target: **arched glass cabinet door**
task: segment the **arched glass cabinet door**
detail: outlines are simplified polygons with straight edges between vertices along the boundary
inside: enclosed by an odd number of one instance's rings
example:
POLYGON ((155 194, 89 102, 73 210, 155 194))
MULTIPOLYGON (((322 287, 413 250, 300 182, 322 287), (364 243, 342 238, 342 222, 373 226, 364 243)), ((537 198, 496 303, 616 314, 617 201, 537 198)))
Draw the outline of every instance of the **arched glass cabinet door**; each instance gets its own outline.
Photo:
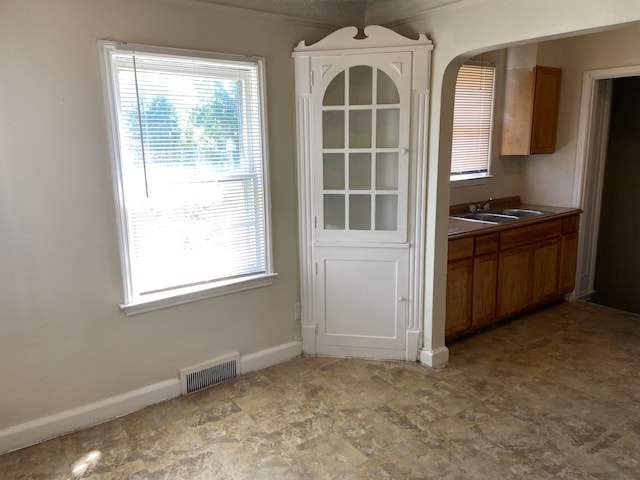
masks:
POLYGON ((403 54, 364 55, 353 58, 315 58, 314 77, 321 79, 314 92, 316 119, 320 128, 316 131, 314 155, 314 193, 316 217, 316 240, 406 242, 409 122, 410 70, 409 55, 403 54))

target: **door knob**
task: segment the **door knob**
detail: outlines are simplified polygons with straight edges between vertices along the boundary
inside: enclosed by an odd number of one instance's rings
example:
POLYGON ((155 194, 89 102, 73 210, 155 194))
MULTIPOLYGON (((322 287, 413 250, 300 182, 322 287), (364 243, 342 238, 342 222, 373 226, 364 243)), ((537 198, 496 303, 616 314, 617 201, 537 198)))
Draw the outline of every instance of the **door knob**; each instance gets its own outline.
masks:
POLYGON ((401 296, 399 296, 398 299, 399 302, 404 302, 406 300, 405 297, 401 296))
POLYGON ((403 154, 407 154, 408 153, 408 149, 407 148, 403 148, 399 151, 403 154))

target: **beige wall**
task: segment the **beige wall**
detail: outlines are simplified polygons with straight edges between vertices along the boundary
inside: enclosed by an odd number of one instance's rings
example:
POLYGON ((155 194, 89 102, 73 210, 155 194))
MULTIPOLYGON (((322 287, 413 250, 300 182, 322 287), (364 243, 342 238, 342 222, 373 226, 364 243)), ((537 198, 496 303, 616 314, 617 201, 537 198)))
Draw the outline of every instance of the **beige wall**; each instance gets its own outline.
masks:
POLYGON ((549 64, 555 57, 555 66, 559 66, 563 69, 557 143, 557 149, 554 154, 528 157, 523 158, 520 183, 520 192, 523 198, 532 203, 543 203, 561 206, 573 206, 574 190, 573 182, 576 171, 576 155, 580 109, 583 81, 583 73, 587 70, 602 69, 623 66, 640 65, 640 51, 637 47, 640 43, 640 24, 604 32, 541 43, 539 47, 540 55, 546 56, 549 64))
POLYGON ((184 0, 0 0, 0 267, 0 429, 177 377, 180 369, 236 350, 244 355, 295 340, 300 329, 294 322, 293 304, 299 300, 292 48, 302 39, 316 40, 328 34, 326 30, 271 16, 184 0), (109 150, 97 39, 109 39, 181 48, 266 56, 274 257, 275 270, 280 274, 273 286, 197 302, 126 318, 117 305, 123 301, 109 150))

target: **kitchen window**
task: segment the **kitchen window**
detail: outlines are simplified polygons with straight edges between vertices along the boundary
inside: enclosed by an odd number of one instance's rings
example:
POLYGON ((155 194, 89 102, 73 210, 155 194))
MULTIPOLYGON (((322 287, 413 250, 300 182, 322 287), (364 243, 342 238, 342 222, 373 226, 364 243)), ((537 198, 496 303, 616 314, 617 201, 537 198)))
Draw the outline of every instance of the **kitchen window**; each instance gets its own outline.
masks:
POLYGON ((260 58, 207 54, 109 42, 103 43, 113 144, 114 174, 119 216, 123 276, 125 288, 123 310, 131 314, 203 298, 271 284, 273 280, 270 250, 263 86, 263 62, 260 58))
POLYGON ((489 177, 495 78, 495 65, 486 63, 472 62, 463 64, 459 71, 456 83, 454 106, 451 167, 451 181, 470 180, 489 177))

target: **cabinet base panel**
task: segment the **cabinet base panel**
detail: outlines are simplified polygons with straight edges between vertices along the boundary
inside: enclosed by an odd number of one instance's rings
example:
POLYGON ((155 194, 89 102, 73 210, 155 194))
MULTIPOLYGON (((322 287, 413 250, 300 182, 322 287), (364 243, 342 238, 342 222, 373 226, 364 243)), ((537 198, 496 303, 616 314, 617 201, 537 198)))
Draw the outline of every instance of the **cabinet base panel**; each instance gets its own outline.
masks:
POLYGON ((565 296, 560 296, 558 297, 539 305, 534 306, 524 311, 511 314, 497 319, 491 323, 474 326, 464 331, 446 336, 445 340, 447 344, 464 339, 470 336, 497 328, 510 322, 524 317, 530 314, 548 307, 555 304, 565 301, 565 296))

